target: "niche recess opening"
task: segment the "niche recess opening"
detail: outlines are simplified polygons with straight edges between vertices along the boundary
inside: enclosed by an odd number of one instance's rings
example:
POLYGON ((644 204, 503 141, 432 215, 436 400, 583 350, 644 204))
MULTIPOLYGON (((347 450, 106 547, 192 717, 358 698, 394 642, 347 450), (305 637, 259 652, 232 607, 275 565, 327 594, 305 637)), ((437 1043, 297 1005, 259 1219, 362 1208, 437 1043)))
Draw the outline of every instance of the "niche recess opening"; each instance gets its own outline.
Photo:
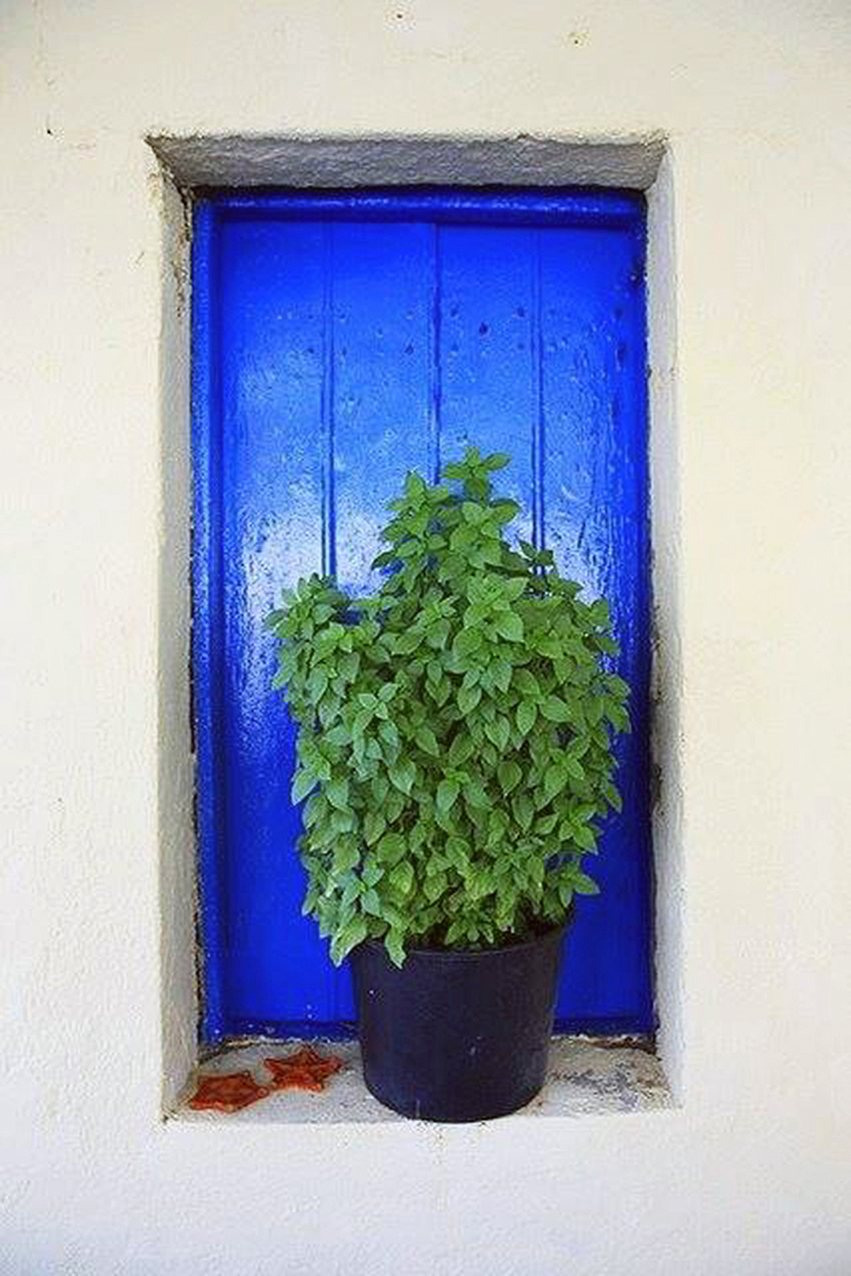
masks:
MULTIPOLYGON (((188 313, 180 305, 189 267, 183 212, 187 197, 196 202, 202 185, 216 184, 312 186, 330 184, 356 186, 377 176, 395 183, 416 168, 418 179, 431 185, 451 178, 466 185, 496 176, 508 186, 600 184, 648 189, 658 173, 663 148, 658 141, 602 144, 484 140, 464 142, 432 140, 407 143, 398 139, 339 142, 296 139, 288 142, 253 139, 156 139, 152 143, 167 171, 165 175, 165 253, 172 270, 164 275, 166 319, 163 353, 164 430, 164 477, 168 491, 163 567, 163 669, 177 682, 181 677, 175 649, 185 652, 188 633, 187 598, 176 598, 173 573, 187 569, 186 519, 189 505, 186 423, 189 352, 188 313)), ((676 668, 666 659, 662 620, 667 613, 675 633, 675 495, 670 486, 661 501, 654 481, 661 464, 670 474, 673 445, 670 382, 673 334, 669 277, 654 287, 654 264, 666 253, 671 269, 668 177, 649 192, 649 346, 656 384, 651 380, 650 458, 653 536, 657 567, 653 581, 659 637, 652 670, 656 686, 666 686, 666 713, 675 708, 676 668), (665 578, 660 575, 660 544, 664 551, 665 578)), ((163 898, 165 925, 164 1039, 166 1055, 166 1102, 170 1107, 197 1055, 191 1026, 199 1008, 185 939, 191 934, 194 847, 186 804, 192 795, 184 782, 181 812, 163 807, 163 898)), ((662 1051, 678 1031, 676 928, 670 902, 678 871, 676 848, 676 775, 670 757, 663 768, 663 801, 653 811, 657 885, 656 947, 657 987, 662 1051)), ((181 696, 162 698, 169 731, 164 733, 164 767, 173 776, 167 757, 180 749, 180 726, 170 720, 174 705, 187 702, 184 683, 181 696)), ((657 765, 673 741, 657 715, 654 724, 657 765)), ((239 200, 232 191, 226 198, 238 224, 260 192, 239 200)))

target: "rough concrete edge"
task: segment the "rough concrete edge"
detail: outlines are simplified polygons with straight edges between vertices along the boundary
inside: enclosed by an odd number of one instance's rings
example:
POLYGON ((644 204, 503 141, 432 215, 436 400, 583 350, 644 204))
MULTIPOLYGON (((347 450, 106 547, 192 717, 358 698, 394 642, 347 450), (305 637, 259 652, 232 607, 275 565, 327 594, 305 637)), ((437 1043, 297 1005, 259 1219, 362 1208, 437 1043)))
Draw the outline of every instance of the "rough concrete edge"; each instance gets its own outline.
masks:
MULTIPOLYGON (((573 1120, 586 1117, 632 1116, 669 1112, 676 1107, 661 1062, 653 1050, 623 1042, 616 1044, 578 1035, 553 1037, 548 1077, 543 1090, 521 1109, 510 1115, 510 1122, 573 1120)), ((187 1086, 180 1103, 169 1116, 176 1127, 245 1128, 274 1126, 323 1128, 395 1126, 404 1130, 433 1131, 443 1129, 503 1127, 505 1120, 472 1122, 462 1127, 407 1119, 384 1107, 370 1094, 363 1082, 358 1042, 324 1042, 312 1043, 344 1059, 344 1070, 330 1081, 328 1088, 319 1095, 288 1092, 229 1115, 214 1111, 194 1111, 187 1105, 192 1086, 187 1086)), ((228 1045, 202 1065, 208 1073, 249 1070, 260 1080, 263 1076, 261 1061, 265 1055, 291 1051, 302 1044, 299 1040, 273 1040, 258 1038, 228 1045)))
POLYGON ((477 184, 598 185, 648 189, 655 179, 666 143, 660 131, 638 135, 614 134, 603 137, 543 137, 520 133, 511 137, 359 135, 315 136, 212 135, 178 136, 152 133, 146 140, 179 185, 185 188, 220 186, 350 186, 415 184, 477 184))
POLYGON ((666 149, 655 181, 648 193, 648 322, 650 381, 650 474, 653 571, 654 641, 652 679, 653 837, 655 881, 655 948, 659 1054, 676 1103, 682 1103, 684 1041, 683 1026, 683 810, 681 772, 682 733, 681 718, 682 680, 681 657, 681 531, 679 435, 676 394, 676 279, 674 186, 671 151, 666 149))
MULTIPOLYGON (((674 259, 661 251, 672 214, 666 185, 657 180, 666 161, 666 141, 662 132, 601 137, 513 137, 367 136, 175 136, 151 133, 145 140, 157 159, 162 228, 160 352, 161 448, 161 544, 159 570, 159 668, 158 672, 160 883, 162 991, 162 1116, 174 1115, 198 1060, 197 1031, 199 1000, 196 959, 197 892, 194 820, 194 762, 190 737, 189 608, 189 538, 191 490, 189 438, 191 231, 187 216, 194 188, 209 185, 362 185, 413 182, 612 185, 649 191, 650 223, 649 274, 674 259)), ((666 816, 660 803, 654 821, 654 857, 664 853, 657 872, 658 1005, 672 1020, 672 1029, 660 1028, 660 1048, 668 1074, 678 1076, 679 1005, 676 948, 677 902, 662 908, 662 897, 672 889, 679 899, 678 818, 666 816)), ((651 380, 651 482, 654 493, 676 478, 672 399, 658 388, 651 380)), ((665 326, 673 312, 673 274, 666 289, 649 288, 650 349, 664 364, 669 354, 673 382, 673 329, 665 326)), ((653 498, 654 546, 660 526, 672 533, 670 563, 676 564, 677 508, 653 498)), ((657 704, 655 756, 673 785, 679 749, 668 766, 670 738, 657 704)), ((658 598, 670 598, 675 621, 676 572, 661 573, 657 565, 653 576, 658 598)), ((676 703, 678 682, 656 652, 656 683, 672 691, 666 704, 676 703)))
POLYGON ((185 197, 158 161, 150 182, 155 186, 160 222, 160 264, 161 304, 159 356, 160 429, 160 491, 158 593, 158 794, 161 997, 161 1101, 163 1118, 173 1110, 197 1061, 197 1030, 199 1002, 196 972, 196 876, 194 816, 194 763, 191 740, 189 654, 190 632, 190 551, 191 469, 189 436, 191 231, 185 197))

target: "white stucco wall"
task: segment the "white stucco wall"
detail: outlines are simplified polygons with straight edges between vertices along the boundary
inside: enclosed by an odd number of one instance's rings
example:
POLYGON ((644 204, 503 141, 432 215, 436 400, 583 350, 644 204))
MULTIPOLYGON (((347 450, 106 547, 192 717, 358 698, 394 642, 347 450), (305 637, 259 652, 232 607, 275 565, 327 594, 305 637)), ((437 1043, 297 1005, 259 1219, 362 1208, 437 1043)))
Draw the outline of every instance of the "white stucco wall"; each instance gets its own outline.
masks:
MULTIPOLYGON (((316 1273, 627 1276, 845 1276, 851 1269, 851 963, 847 676, 851 658, 851 459, 847 383, 851 16, 844 3, 742 3, 471 0, 273 4, 269 0, 55 4, 8 3, 0 17, 0 118, 3 122, 2 537, 2 873, 0 1272, 193 1276, 316 1273), (166 570, 182 534, 185 463, 161 421, 181 413, 181 381, 168 375, 181 340, 172 302, 181 281, 162 276, 163 191, 146 133, 417 134, 611 138, 660 130, 668 136, 676 249, 677 359, 664 401, 675 399, 677 431, 654 462, 663 510, 678 534, 660 547, 673 666, 680 660, 682 697, 659 751, 680 756, 682 892, 668 898, 662 927, 683 941, 682 1105, 670 1113, 508 1122, 478 1128, 193 1126, 162 1122, 161 936, 180 932, 178 844, 190 777, 181 753, 182 703, 158 705, 157 685, 180 688, 181 645, 158 631, 158 614, 177 615, 184 585, 166 570), (176 814, 160 828, 158 791, 176 814)), ((179 1055, 182 1021, 165 1005, 168 1049, 179 1055)))

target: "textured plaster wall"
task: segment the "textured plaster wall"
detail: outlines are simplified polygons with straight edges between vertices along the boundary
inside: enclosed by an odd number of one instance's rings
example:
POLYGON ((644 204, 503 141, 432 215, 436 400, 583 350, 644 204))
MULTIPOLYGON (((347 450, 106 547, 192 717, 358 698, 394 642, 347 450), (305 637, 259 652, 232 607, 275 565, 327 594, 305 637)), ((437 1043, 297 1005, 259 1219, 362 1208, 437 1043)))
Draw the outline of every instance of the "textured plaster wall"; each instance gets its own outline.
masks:
POLYGON ((338 1272, 589 1276, 844 1275, 851 1269, 851 1023, 847 1011, 851 964, 847 679, 851 646, 847 336, 851 17, 842 3, 516 3, 512 0, 318 4, 314 0, 48 4, 9 3, 0 15, 3 273, 2 479, 2 873, 0 1272, 185 1275, 338 1272), (172 269, 181 223, 145 134, 372 134, 605 139, 660 132, 670 139, 657 201, 656 261, 676 260, 676 361, 659 312, 655 406, 678 426, 654 441, 660 629, 665 643, 658 756, 680 770, 663 801, 682 807, 682 838, 659 926, 669 950, 682 945, 681 1107, 668 1112, 456 1128, 181 1125, 161 1122, 162 1077, 190 1055, 181 1006, 192 996, 185 908, 188 773, 179 564, 185 543, 186 450, 168 427, 185 408, 179 304, 186 282, 172 269), (161 1006, 163 956, 173 997, 161 1006))

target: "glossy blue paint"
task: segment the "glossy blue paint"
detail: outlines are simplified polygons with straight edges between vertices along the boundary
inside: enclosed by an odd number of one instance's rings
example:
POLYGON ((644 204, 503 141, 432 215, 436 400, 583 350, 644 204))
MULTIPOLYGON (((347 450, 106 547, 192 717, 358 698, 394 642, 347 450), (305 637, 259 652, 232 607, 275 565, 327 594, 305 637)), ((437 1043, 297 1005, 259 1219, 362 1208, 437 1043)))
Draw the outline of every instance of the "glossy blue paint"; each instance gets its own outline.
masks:
POLYGON ((215 198, 217 208, 232 218, 240 216, 294 220, 375 221, 386 223, 394 221, 442 224, 511 225, 634 229, 637 204, 644 198, 634 192, 589 188, 566 191, 552 188, 524 189, 432 189, 423 187, 358 190, 221 192, 215 198))
POLYGON ((633 688, 633 733, 620 746, 624 814, 610 822, 595 869, 603 894, 579 901, 557 1013, 561 1027, 597 1032, 649 1031, 653 1023, 648 757, 649 586, 643 199, 627 192, 414 191, 213 193, 196 208, 193 300, 194 646, 205 1040, 245 1032, 318 1034, 348 1032, 353 1013, 349 975, 332 969, 313 922, 300 916, 303 876, 294 847, 301 817, 288 801, 296 740, 281 698, 269 690, 276 652, 262 621, 285 587, 313 570, 334 571, 349 588, 367 590, 386 505, 409 467, 432 474, 468 442, 510 452, 513 464, 500 477, 525 510, 514 532, 554 549, 561 568, 611 600, 621 649, 617 667, 633 688))

